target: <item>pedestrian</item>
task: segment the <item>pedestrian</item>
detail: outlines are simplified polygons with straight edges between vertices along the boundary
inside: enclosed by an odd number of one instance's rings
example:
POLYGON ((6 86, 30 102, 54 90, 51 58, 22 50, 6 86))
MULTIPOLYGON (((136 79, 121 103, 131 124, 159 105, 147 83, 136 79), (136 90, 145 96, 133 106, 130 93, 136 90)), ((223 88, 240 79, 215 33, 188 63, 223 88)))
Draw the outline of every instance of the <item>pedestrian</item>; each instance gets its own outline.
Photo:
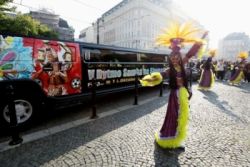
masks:
POLYGON ((215 60, 216 61, 212 61, 212 64, 214 68, 214 72, 215 80, 219 79, 218 78, 218 62, 215 60))
POLYGON ((224 64, 223 60, 219 60, 217 66, 217 79, 223 81, 224 79, 224 72, 225 74, 224 64))
MULTIPOLYGON (((236 71, 236 66, 237 68, 236 64, 237 66, 237 62, 233 62, 231 65, 231 74, 230 78, 234 75, 236 71)), ((229 80, 230 82, 230 79, 229 80)))
POLYGON ((245 72, 246 75, 245 76, 247 82, 250 83, 250 63, 247 63, 245 67, 246 74, 245 72))
MULTIPOLYGON (((196 54, 202 45, 201 40, 189 39, 185 36, 181 36, 181 28, 174 31, 170 27, 166 34, 162 34, 158 39, 159 44, 165 45, 169 44, 172 51, 168 59, 169 65, 169 69, 162 73, 163 77, 169 76, 170 92, 169 100, 167 110, 164 122, 160 130, 155 133, 155 138, 156 142, 160 147, 165 148, 180 148, 184 149, 185 147, 182 146, 184 140, 186 136, 186 129, 188 121, 189 109, 189 100, 192 95, 188 88, 188 84, 184 67, 184 64, 186 64, 190 58, 196 54), (183 59, 180 52, 182 44, 187 41, 191 41, 195 42, 195 43, 183 59), (180 32, 178 35, 178 33, 173 35, 169 32, 180 32)), ((183 32, 187 30, 184 23, 184 26, 172 26, 175 27, 184 27, 183 32)), ((202 39, 206 38, 207 32, 203 35, 202 39)), ((189 30, 190 34, 188 35, 194 35, 190 33, 195 29, 189 30)))
POLYGON ((202 71, 199 82, 198 89, 203 90, 210 90, 214 82, 215 78, 215 70, 214 66, 212 62, 212 58, 215 56, 215 52, 217 51, 213 50, 210 50, 209 53, 210 55, 206 61, 201 67, 202 71))
POLYGON ((235 67, 235 71, 231 78, 230 79, 229 84, 232 85, 239 85, 242 80, 243 80, 245 76, 244 75, 244 70, 246 62, 247 56, 248 58, 248 53, 246 52, 240 52, 238 56, 238 58, 241 58, 241 60, 235 67))
POLYGON ((228 61, 224 63, 225 74, 224 78, 226 81, 229 80, 231 73, 231 66, 230 68, 231 65, 229 61, 228 61))

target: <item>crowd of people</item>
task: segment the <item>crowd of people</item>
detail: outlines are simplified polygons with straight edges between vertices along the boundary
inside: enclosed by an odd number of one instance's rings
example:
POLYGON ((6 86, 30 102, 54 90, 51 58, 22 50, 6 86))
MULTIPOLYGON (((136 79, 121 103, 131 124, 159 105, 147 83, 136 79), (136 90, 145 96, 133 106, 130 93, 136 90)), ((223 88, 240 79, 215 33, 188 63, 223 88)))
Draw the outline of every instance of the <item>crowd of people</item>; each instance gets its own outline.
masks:
MULTIPOLYGON (((230 78, 231 80, 235 73, 236 75, 237 70, 241 69, 243 73, 242 80, 240 81, 250 83, 250 62, 233 61, 229 61, 221 59, 217 60, 211 60, 211 64, 212 66, 210 67, 213 72, 215 76, 215 80, 222 81, 228 81, 230 84, 230 78)), ((202 71, 203 66, 206 64, 207 60, 196 61, 195 68, 196 66, 197 70, 202 71)))

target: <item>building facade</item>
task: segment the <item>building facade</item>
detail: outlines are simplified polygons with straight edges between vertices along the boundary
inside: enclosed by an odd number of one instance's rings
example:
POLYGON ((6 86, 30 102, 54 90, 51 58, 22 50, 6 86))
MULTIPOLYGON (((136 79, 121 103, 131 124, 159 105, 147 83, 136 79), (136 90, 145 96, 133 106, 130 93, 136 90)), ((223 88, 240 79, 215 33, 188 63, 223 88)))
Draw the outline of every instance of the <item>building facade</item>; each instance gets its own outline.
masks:
MULTIPOLYGON (((155 41, 157 36, 162 33, 163 33, 162 29, 166 27, 173 20, 177 20, 181 22, 192 19, 185 14, 185 13, 181 11, 177 5, 171 0, 124 0, 118 4, 102 15, 96 22, 93 26, 94 32, 94 39, 93 43, 97 43, 125 47, 130 48, 134 48, 150 50, 162 50, 171 51, 165 47, 157 46, 155 41)), ((84 33, 87 31, 83 31, 80 36, 84 33)))
POLYGON ((219 42, 218 53, 218 57, 219 59, 223 59, 227 60, 234 61, 237 59, 237 54, 238 56, 239 52, 245 51, 249 52, 250 50, 250 40, 249 36, 244 33, 232 33, 228 35, 219 42))
POLYGON ((79 41, 91 43, 96 43, 96 38, 94 38, 94 26, 89 26, 91 27, 88 27, 84 29, 80 32, 79 39, 79 41))
POLYGON ((59 35, 59 39, 66 40, 74 40, 74 29, 68 25, 67 21, 61 18, 60 17, 60 16, 53 13, 53 12, 46 9, 40 9, 42 10, 34 11, 30 11, 30 14, 32 18, 37 20, 41 22, 41 23, 46 25, 50 28, 56 31, 59 35))

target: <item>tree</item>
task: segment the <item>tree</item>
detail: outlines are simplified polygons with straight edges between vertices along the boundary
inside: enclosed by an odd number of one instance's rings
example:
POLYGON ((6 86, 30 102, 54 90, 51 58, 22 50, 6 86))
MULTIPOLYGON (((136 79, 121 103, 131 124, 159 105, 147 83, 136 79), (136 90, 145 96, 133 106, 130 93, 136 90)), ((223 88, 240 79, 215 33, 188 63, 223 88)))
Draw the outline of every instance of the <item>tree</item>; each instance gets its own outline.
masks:
POLYGON ((45 25, 43 25, 38 21, 31 18, 31 16, 25 14, 25 15, 18 13, 15 17, 11 17, 7 15, 6 14, 7 11, 15 11, 15 8, 10 8, 6 5, 14 0, 0 0, 0 22, 1 26, 0 27, 0 31, 1 33, 10 34, 21 35, 37 37, 41 37, 58 38, 58 34, 53 30, 52 30, 45 25))
POLYGON ((4 16, 0 17, 0 21, 2 26, 0 28, 0 32, 8 34, 12 34, 30 36, 37 37, 41 37, 58 38, 58 36, 56 32, 52 30, 49 29, 46 25, 42 25, 40 22, 33 19, 28 15, 17 14, 17 16, 13 18, 8 16, 4 16))
POLYGON ((0 15, 7 11, 11 12, 9 11, 15 11, 16 8, 14 7, 8 7, 8 3, 10 3, 14 1, 12 0, 0 0, 0 15))

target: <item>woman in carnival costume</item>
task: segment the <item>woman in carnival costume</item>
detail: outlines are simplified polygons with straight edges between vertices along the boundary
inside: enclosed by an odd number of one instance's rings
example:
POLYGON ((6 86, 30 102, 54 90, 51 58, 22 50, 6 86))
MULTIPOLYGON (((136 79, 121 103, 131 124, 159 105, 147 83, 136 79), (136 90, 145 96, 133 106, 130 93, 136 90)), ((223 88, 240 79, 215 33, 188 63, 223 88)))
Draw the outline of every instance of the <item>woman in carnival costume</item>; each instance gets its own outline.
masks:
POLYGON ((202 69, 201 76, 199 82, 198 89, 203 90, 207 90, 211 89, 212 85, 214 84, 215 74, 214 75, 215 68, 212 62, 212 59, 215 55, 216 50, 210 50, 209 53, 210 56, 209 57, 203 65, 201 65, 201 71, 202 69))
MULTIPOLYGON (((206 32, 201 39, 194 38, 196 34, 202 30, 196 28, 190 23, 186 23, 181 25, 177 23, 171 25, 169 29, 166 29, 164 34, 160 35, 156 41, 160 44, 169 46, 172 51, 168 59, 169 64, 169 68, 161 74, 165 77, 169 77, 170 89, 171 89, 169 99, 166 116, 164 122, 160 131, 155 133, 155 138, 156 142, 160 147, 165 148, 176 148, 180 147, 182 143, 186 136, 186 128, 188 120, 189 110, 189 101, 191 94, 188 90, 188 85, 184 67, 184 64, 186 64, 190 58, 196 54, 202 45, 202 42, 208 33, 206 32), (181 56, 180 50, 183 43, 195 43, 185 56, 183 59, 181 56)), ((146 83, 154 82, 161 79, 160 74, 154 74, 148 75, 144 77, 141 81, 142 86, 147 86, 146 83)))
POLYGON ((234 85, 239 85, 241 81, 242 80, 243 80, 245 76, 244 75, 244 70, 246 62, 247 56, 248 58, 248 53, 246 52, 240 52, 238 56, 238 58, 241 58, 241 62, 238 64, 237 64, 235 68, 236 70, 235 72, 230 79, 229 84, 234 85))

